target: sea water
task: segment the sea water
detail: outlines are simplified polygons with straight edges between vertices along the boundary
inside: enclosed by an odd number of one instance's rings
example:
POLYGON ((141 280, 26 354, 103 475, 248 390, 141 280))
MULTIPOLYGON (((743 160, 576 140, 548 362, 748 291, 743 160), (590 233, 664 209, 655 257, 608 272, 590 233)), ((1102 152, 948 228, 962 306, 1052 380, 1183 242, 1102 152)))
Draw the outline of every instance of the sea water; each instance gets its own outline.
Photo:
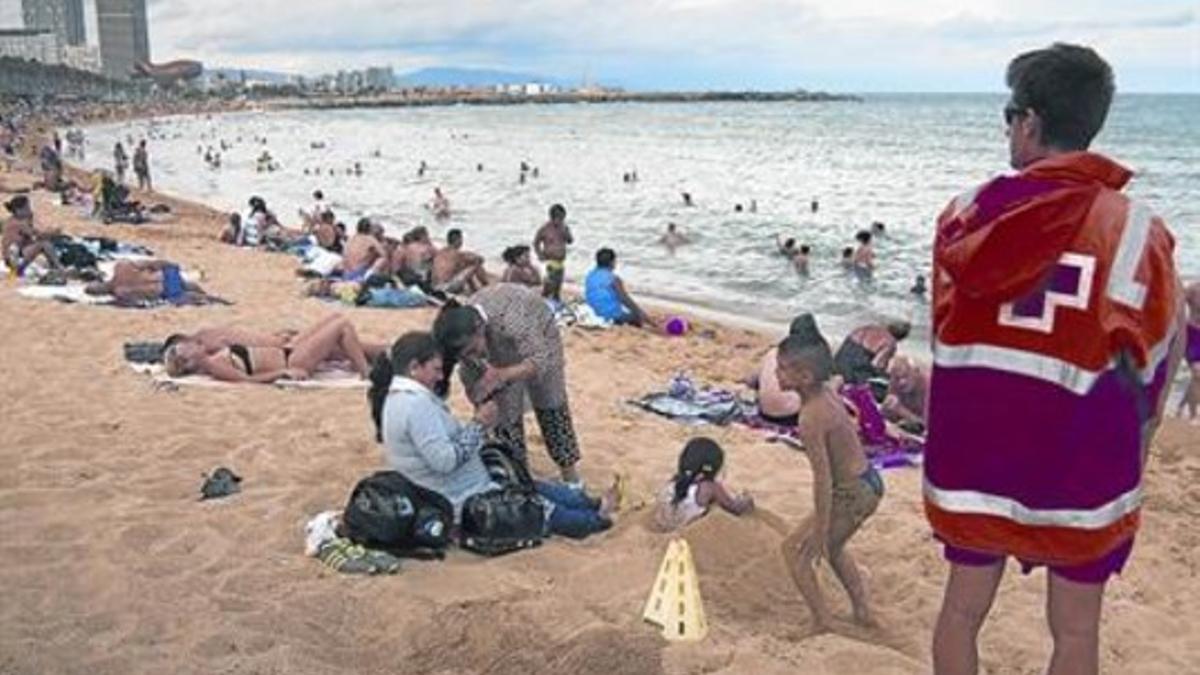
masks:
MULTIPOLYGON (((227 210, 246 211, 249 196, 262 195, 284 224, 299 224, 296 209, 310 205, 312 190, 320 189, 349 228, 363 215, 383 220, 394 233, 422 223, 439 239, 452 227, 464 230, 467 248, 485 255, 496 273, 503 248, 531 241, 552 203, 564 204, 575 239, 568 261, 568 279, 582 279, 600 246, 617 251, 618 271, 632 291, 775 324, 804 311, 814 311, 835 334, 858 322, 889 317, 912 319, 920 335, 928 330, 928 305, 908 293, 917 274, 929 274, 934 221, 951 197, 1009 168, 1001 95, 867 95, 862 102, 801 103, 577 104, 285 111, 178 117, 98 126, 88 130, 88 165, 111 168, 113 142, 147 137, 155 188, 227 210), (875 220, 885 224, 886 235, 876 241, 877 271, 869 284, 845 274, 839 266, 840 251, 875 220), (809 277, 799 276, 775 249, 779 234, 812 247, 809 277), (694 242, 671 254, 655 242, 672 221, 694 242), (451 201, 452 218, 438 222, 425 206, 439 186, 451 201), (221 153, 221 168, 209 168, 201 153, 210 147, 219 152, 221 140, 232 146, 221 153), (258 158, 268 151, 278 170, 259 172, 258 158), (532 169, 522 184, 519 166, 524 161, 532 169), (682 192, 691 193, 694 206, 684 206, 682 192), (626 182, 623 175, 636 172, 637 182, 626 182)), ((1200 96, 1120 95, 1094 147, 1137 172, 1128 191, 1164 217, 1177 238, 1177 265, 1186 278, 1200 277, 1200 96)))

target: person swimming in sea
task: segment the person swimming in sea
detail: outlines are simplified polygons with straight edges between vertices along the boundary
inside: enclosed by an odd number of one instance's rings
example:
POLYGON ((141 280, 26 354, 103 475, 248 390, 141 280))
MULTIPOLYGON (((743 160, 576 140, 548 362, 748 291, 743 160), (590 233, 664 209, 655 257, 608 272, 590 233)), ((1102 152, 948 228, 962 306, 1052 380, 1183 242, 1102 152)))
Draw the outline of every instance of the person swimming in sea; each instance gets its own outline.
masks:
POLYGON ((682 192, 681 195, 684 207, 691 207, 694 205, 692 195, 688 192, 682 192))
POLYGON ((923 274, 917 274, 915 280, 914 284, 910 289, 910 294, 922 299, 924 299, 927 293, 926 278, 923 274))
POLYGON ((868 281, 872 278, 875 267, 874 251, 872 245, 872 233, 863 229, 857 233, 855 238, 859 245, 852 255, 852 268, 861 280, 868 281))
POLYGON ((660 237, 658 243, 666 247, 673 252, 677 247, 691 243, 691 240, 677 230, 677 224, 673 223, 668 223, 666 232, 660 237))

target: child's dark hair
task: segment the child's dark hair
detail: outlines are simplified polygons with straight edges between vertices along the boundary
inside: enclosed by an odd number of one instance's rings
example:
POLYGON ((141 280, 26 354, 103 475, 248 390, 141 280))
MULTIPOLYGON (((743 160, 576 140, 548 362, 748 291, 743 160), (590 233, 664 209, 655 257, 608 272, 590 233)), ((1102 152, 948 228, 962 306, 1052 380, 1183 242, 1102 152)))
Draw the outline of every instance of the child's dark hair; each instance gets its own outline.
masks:
POLYGON ((713 440, 707 437, 697 437, 688 441, 680 455, 677 472, 674 477, 674 491, 672 503, 677 504, 685 498, 691 485, 701 479, 714 480, 722 468, 724 456, 722 448, 713 440))
POLYGON ((810 372, 815 382, 822 385, 831 378, 835 371, 835 363, 830 347, 823 337, 818 333, 817 335, 793 334, 784 339, 778 346, 778 359, 781 363, 794 364, 799 363, 810 372))
POLYGON ((851 258, 854 252, 852 247, 846 247, 842 249, 842 258, 851 258))
POLYGON ((394 342, 387 354, 381 354, 374 361, 370 375, 370 387, 367 393, 371 416, 375 426, 376 442, 382 442, 382 416, 384 404, 388 395, 393 377, 397 374, 405 374, 412 363, 424 364, 439 354, 437 345, 431 335, 425 332, 410 332, 403 335, 394 342))
POLYGON ((478 311, 471 307, 463 306, 451 298, 444 304, 434 322, 432 329, 432 336, 443 356, 444 379, 434 393, 443 398, 449 396, 450 386, 450 379, 463 351, 469 344, 482 325, 483 320, 478 311))

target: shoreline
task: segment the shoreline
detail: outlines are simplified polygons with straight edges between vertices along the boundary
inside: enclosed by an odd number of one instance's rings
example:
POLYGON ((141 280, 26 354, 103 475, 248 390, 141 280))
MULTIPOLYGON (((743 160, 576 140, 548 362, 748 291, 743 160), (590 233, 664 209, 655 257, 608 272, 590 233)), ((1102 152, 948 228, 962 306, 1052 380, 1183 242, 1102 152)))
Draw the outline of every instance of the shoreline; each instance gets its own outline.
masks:
POLYGON ((801 91, 789 92, 730 91, 696 92, 627 92, 621 91, 567 92, 526 95, 516 95, 478 91, 462 91, 448 90, 427 95, 419 94, 415 96, 405 93, 387 93, 368 96, 341 95, 306 97, 283 97, 268 100, 271 109, 336 109, 359 108, 426 107, 469 105, 487 106, 595 104, 614 103, 700 103, 733 102, 776 103, 788 102, 809 103, 844 102, 863 102, 859 95, 801 91))

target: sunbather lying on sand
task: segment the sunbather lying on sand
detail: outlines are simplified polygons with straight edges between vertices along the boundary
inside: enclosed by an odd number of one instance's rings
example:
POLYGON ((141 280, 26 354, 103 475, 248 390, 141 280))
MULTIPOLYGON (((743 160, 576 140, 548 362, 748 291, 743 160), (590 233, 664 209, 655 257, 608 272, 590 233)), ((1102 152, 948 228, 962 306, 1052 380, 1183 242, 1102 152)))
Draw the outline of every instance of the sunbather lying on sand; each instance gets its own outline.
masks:
POLYGON ((148 261, 120 261, 116 263, 111 279, 107 281, 89 283, 84 290, 90 295, 111 295, 120 301, 132 301, 165 300, 176 302, 207 297, 205 291, 195 283, 184 280, 179 266, 171 262, 156 260, 148 261))
POLYGON ((386 350, 385 345, 362 344, 354 327, 346 318, 339 315, 331 315, 298 334, 263 334, 234 327, 205 329, 192 334, 169 338, 163 358, 167 373, 173 377, 191 374, 203 374, 222 381, 268 383, 283 379, 301 380, 309 378, 320 366, 337 361, 349 361, 355 371, 364 377, 368 375, 370 359, 386 350))

